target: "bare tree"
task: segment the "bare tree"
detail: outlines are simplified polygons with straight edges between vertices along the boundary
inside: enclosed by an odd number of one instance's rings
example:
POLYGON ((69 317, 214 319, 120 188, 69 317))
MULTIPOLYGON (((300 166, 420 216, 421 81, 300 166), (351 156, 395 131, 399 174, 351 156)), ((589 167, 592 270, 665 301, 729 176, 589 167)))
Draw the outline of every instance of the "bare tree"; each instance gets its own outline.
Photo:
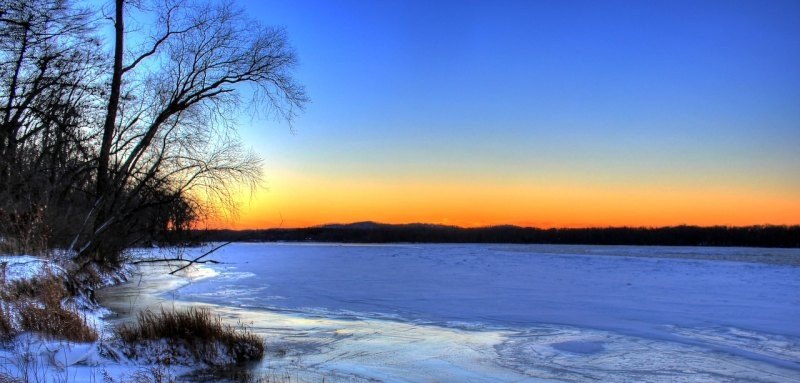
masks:
POLYGON ((209 196, 216 203, 231 201, 229 187, 235 183, 256 184, 260 178, 260 159, 243 148, 236 134, 234 120, 246 97, 289 121, 307 101, 303 88, 295 82, 291 74, 297 60, 283 29, 266 27, 247 18, 229 2, 209 3, 168 0, 136 3, 116 0, 114 6, 115 41, 113 67, 99 155, 96 188, 97 209, 93 227, 80 248, 81 253, 103 257, 98 239, 146 209, 180 200, 189 203, 194 210, 207 205, 209 196), (132 39, 124 27, 128 12, 144 12, 155 16, 156 22, 147 38, 138 37, 129 50, 125 44, 132 39))
POLYGON ((75 131, 88 112, 88 100, 92 95, 94 84, 85 78, 95 78, 102 58, 94 53, 99 42, 89 36, 92 31, 90 14, 87 10, 74 9, 68 2, 41 0, 26 1, 14 0, 0 0, 0 22, 3 32, 0 36, 0 142, 0 187, 7 188, 13 185, 12 172, 20 169, 20 160, 26 158, 17 154, 26 147, 47 148, 52 134, 64 134, 68 131, 75 131))
POLYGON ((60 245, 75 249, 84 263, 113 263, 120 250, 140 240, 154 240, 191 227, 191 223, 219 206, 231 206, 233 186, 258 184, 261 176, 261 160, 241 144, 237 134, 236 118, 246 104, 266 109, 289 121, 307 101, 304 90, 291 75, 297 59, 282 29, 266 27, 245 17, 232 3, 183 0, 113 0, 110 13, 80 9, 67 0, 0 0, 0 217, 26 217, 41 210, 48 215, 48 223, 60 245), (98 31, 108 19, 113 22, 115 36, 110 42, 98 31))
MULTIPOLYGON (((94 36, 92 12, 75 7, 68 1, 46 0, 0 0, 0 137, 0 210, 5 210, 7 217, 25 217, 40 211, 51 217, 61 216, 66 212, 59 207, 81 206, 78 199, 87 197, 79 192, 91 185, 94 158, 91 128, 97 115, 96 102, 102 91, 100 87, 104 58, 98 49, 100 42, 94 36)), ((0 234, 16 234, 10 222, 0 222, 0 234)), ((30 220, 16 219, 20 225, 30 224, 30 220)), ((79 207, 75 213, 82 214, 79 207)))

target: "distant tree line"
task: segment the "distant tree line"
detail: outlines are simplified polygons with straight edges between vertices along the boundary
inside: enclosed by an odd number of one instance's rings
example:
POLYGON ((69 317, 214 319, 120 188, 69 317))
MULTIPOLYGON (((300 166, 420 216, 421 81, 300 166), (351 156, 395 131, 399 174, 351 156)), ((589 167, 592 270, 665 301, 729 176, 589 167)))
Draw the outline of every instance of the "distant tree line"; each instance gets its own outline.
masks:
POLYGON ((300 242, 383 243, 403 242, 424 243, 499 243, 522 244, 566 244, 700 246, 781 247, 790 248, 800 247, 800 226, 750 226, 744 227, 714 226, 710 227, 684 226, 653 228, 623 227, 595 228, 562 228, 544 229, 513 226, 496 226, 475 228, 422 224, 395 225, 371 223, 358 223, 349 225, 332 225, 294 229, 246 230, 242 231, 220 230, 196 232, 197 237, 209 241, 277 241, 300 242))
POLYGON ((260 181, 260 159, 245 148, 236 133, 236 114, 247 105, 289 119, 307 102, 303 89, 291 76, 297 59, 282 29, 260 26, 227 1, 212 2, 185 0, 112 0, 102 9, 83 8, 68 0, 0 0, 0 251, 28 251, 33 246, 70 248, 85 263, 113 263, 122 249, 137 243, 179 240, 199 218, 231 206, 231 185, 253 186, 260 181))

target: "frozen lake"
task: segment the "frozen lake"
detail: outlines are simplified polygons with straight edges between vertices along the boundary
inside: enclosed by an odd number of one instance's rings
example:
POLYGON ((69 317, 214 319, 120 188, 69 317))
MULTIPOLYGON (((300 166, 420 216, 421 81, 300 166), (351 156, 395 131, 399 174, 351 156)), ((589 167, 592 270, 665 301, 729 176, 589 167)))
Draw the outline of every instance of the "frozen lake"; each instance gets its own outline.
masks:
POLYGON ((231 321, 246 323, 268 339, 269 356, 257 369, 287 373, 299 380, 325 381, 584 381, 629 382, 731 381, 792 382, 800 378, 800 250, 702 248, 502 245, 444 245, 232 244, 213 254, 220 264, 205 264, 185 277, 170 277, 150 271, 131 283, 110 289, 102 295, 103 303, 124 314, 143 307, 162 305, 205 305, 231 321))

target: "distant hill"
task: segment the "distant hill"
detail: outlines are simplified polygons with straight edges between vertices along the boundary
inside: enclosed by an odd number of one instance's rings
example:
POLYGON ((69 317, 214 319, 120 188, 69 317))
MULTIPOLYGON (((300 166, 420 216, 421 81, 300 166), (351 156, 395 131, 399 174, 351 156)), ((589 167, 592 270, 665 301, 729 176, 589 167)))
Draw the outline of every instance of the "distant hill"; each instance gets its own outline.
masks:
POLYGON ((305 228, 285 229, 195 231, 198 239, 208 241, 311 242, 384 243, 402 242, 423 243, 491 243, 636 245, 693 246, 789 247, 800 247, 800 226, 783 226, 773 225, 740 227, 718 226, 709 227, 683 226, 652 228, 626 227, 591 228, 565 228, 543 229, 507 225, 473 228, 420 223, 406 224, 385 224, 367 221, 345 224, 331 224, 305 228))

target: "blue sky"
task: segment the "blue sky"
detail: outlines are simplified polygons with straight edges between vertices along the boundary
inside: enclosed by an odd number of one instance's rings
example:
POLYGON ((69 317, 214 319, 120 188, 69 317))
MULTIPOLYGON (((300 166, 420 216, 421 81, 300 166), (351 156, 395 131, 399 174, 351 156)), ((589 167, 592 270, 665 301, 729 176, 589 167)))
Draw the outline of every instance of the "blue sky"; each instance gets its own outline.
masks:
MULTIPOLYGON (((293 188, 319 188, 318 200, 325 200, 326 188, 355 188, 364 183, 379 183, 390 191, 435 181, 482 189, 512 185, 556 185, 639 190, 675 190, 673 204, 684 202, 686 212, 701 200, 680 193, 727 190, 742 193, 742 201, 780 200, 782 205, 750 206, 752 212, 765 211, 764 217, 738 218, 723 215, 731 206, 719 206, 718 224, 785 223, 787 212, 800 213, 800 126, 800 11, 798 1, 606 1, 283 1, 240 2, 250 16, 266 24, 285 26, 302 62, 297 74, 313 101, 294 123, 294 134, 276 120, 246 120, 242 134, 266 159, 270 192, 259 193, 254 216, 301 208, 287 197, 293 188)), ((381 211, 405 202, 387 197, 386 207, 375 201, 372 216, 349 216, 358 202, 329 201, 343 206, 342 220, 361 218, 381 220, 381 211)), ((383 220, 438 220, 422 211, 429 205, 407 201, 407 208, 420 210, 419 218, 389 218, 383 220)), ((652 225, 695 221, 678 217, 652 221, 652 225)), ((585 220, 584 225, 618 221, 598 216, 585 220)), ((320 219, 298 218, 298 224, 336 219, 335 213, 320 219)), ((533 222, 560 222, 557 211, 533 222)), ((519 222, 527 221, 536 212, 522 209, 519 222)), ((645 212, 630 224, 649 224, 645 212)), ((481 219, 474 222, 497 223, 497 219, 481 219)), ((487 190, 485 195, 502 196, 487 190)))

